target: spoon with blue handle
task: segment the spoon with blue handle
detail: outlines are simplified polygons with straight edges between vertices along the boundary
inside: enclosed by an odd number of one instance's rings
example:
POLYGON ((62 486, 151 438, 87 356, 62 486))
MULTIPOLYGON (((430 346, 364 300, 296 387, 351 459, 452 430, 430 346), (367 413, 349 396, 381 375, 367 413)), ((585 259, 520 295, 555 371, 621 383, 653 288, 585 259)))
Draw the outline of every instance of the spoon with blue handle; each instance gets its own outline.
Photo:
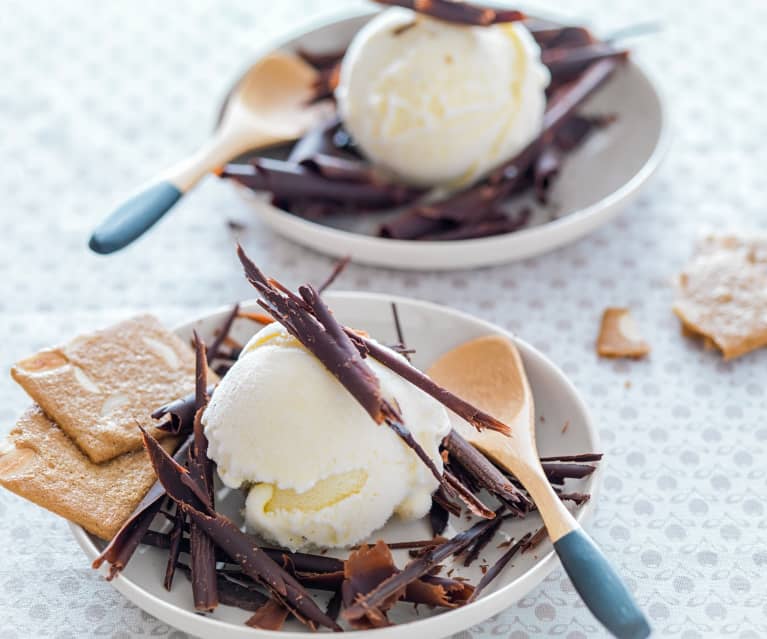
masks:
POLYGON ((651 633, 649 623, 619 575, 553 490, 541 466, 535 440, 535 414, 533 398, 518 350, 510 340, 500 336, 487 336, 467 342, 443 355, 427 372, 437 383, 501 420, 511 428, 511 436, 488 430, 478 432, 462 422, 454 424, 455 428, 480 451, 513 474, 527 490, 535 503, 561 562, 581 598, 600 623, 618 639, 643 639, 651 633))
POLYGON ((169 168, 154 181, 137 192, 110 214, 93 232, 89 244, 92 250, 101 254, 108 254, 123 248, 138 238, 164 216, 182 196, 195 186, 202 177, 243 153, 296 139, 310 128, 331 116, 333 109, 328 100, 311 104, 319 73, 297 55, 284 52, 276 52, 259 59, 241 78, 230 96, 216 132, 196 153, 169 168))

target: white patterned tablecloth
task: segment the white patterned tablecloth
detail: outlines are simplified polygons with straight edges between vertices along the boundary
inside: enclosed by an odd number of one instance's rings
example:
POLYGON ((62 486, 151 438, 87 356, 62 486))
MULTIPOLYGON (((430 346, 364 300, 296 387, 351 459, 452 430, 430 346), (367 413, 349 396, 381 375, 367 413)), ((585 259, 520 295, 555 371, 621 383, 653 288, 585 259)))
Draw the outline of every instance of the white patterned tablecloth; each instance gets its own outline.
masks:
MULTIPOLYGON (((767 422, 767 351, 728 364, 681 337, 671 310, 670 278, 686 260, 701 225, 765 227, 767 148, 767 4, 759 0, 735 3, 647 0, 584 0, 561 4, 559 11, 606 29, 646 20, 660 20, 665 32, 636 42, 637 54, 665 90, 674 129, 674 146, 661 172, 639 201, 604 229, 558 252, 517 264, 470 272, 420 274, 351 266, 340 287, 408 295, 458 307, 512 329, 551 356, 578 385, 598 421, 608 461, 604 488, 591 531, 628 580, 661 637, 767 637, 767 422), (601 311, 608 305, 630 305, 654 349, 648 361, 630 363, 597 360, 592 347, 601 311)), ((249 1, 25 2, 0 2, 0 335, 0 365, 4 369, 36 349, 146 308, 170 323, 251 294, 234 260, 227 218, 247 221, 244 242, 262 265, 294 285, 328 271, 332 261, 281 239, 256 222, 229 186, 209 179, 142 243, 106 260, 87 252, 88 231, 121 195, 197 145, 209 130, 217 101, 244 63, 267 40, 314 15, 349 5, 337 0, 249 1)), ((63 521, 0 490, 0 638, 181 637, 186 636, 137 609, 90 570, 63 521)), ((461 639, 496 636, 517 639, 552 636, 573 639, 603 636, 559 569, 538 588, 502 614, 460 634, 461 639)), ((0 435, 8 431, 29 400, 8 378, 0 385, 0 435)))

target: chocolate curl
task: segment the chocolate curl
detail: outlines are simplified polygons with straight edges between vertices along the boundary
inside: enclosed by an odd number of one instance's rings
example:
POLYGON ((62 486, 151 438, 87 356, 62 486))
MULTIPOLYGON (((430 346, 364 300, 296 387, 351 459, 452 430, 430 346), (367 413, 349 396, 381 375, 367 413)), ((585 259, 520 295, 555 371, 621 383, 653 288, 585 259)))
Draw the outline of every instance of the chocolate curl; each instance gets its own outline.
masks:
POLYGON ((466 223, 450 229, 421 236, 418 240, 429 241, 451 241, 482 238, 497 235, 515 232, 526 226, 532 214, 531 208, 523 207, 516 215, 511 217, 505 214, 500 214, 493 217, 475 222, 466 223))
POLYGON ((495 517, 494 512, 486 506, 457 478, 446 469, 443 474, 447 484, 454 494, 458 495, 467 506, 471 512, 480 517, 487 519, 491 519, 495 517))
MULTIPOLYGON (((169 420, 158 427, 163 430, 171 433, 175 435, 190 433, 193 429, 194 419, 196 411, 196 400, 195 393, 193 392, 185 396, 175 400, 155 410, 151 415, 153 419, 159 420, 167 416, 169 420)), ((216 385, 209 385, 207 389, 207 394, 212 394, 216 385)))
POLYGON ((434 18, 449 22, 466 25, 487 26, 495 23, 519 21, 525 18, 523 13, 513 10, 495 10, 491 8, 469 3, 450 0, 374 0, 380 4, 401 6, 434 18))
MULTIPOLYGON (((468 567, 478 558, 480 553, 492 539, 500 527, 503 522, 504 518, 496 515, 493 525, 490 526, 480 535, 466 548, 465 553, 464 566, 468 567)), ((498 515, 502 509, 499 509, 498 515)))
POLYGON ((534 165, 534 187, 536 198, 540 203, 545 204, 548 199, 548 192, 554 179, 557 177, 560 171, 563 158, 563 154, 561 150, 553 144, 548 144, 543 148, 534 165))
POLYGON ((243 573, 266 588, 301 621, 314 630, 318 625, 335 630, 339 629, 338 625, 321 611, 298 581, 276 563, 230 520, 209 508, 204 502, 200 504, 204 511, 198 510, 194 502, 200 503, 196 483, 189 478, 189 472, 174 461, 162 448, 152 436, 142 429, 142 435, 157 475, 168 494, 188 515, 193 525, 197 525, 233 560, 240 565, 243 573))
MULTIPOLYGON (((341 590, 344 606, 350 608, 358 598, 374 590, 383 582, 398 572, 389 548, 383 541, 379 540, 374 546, 363 546, 350 554, 345 564, 344 579, 341 590)), ((404 584, 380 601, 376 607, 368 609, 362 616, 350 620, 351 626, 359 630, 383 627, 391 625, 386 613, 405 593, 408 584, 404 584)))
POLYGON ((442 534, 446 529, 449 517, 449 513, 443 506, 433 499, 432 498, 432 504, 429 513, 429 520, 432 532, 435 537, 442 534))
POLYGON ((347 204, 368 209, 389 208, 401 205, 412 201, 421 195, 422 191, 400 184, 379 182, 367 183, 329 179, 300 164, 268 158, 256 158, 248 163, 229 163, 222 170, 221 177, 230 178, 255 191, 268 191, 278 200, 291 201, 304 198, 313 199, 323 199, 331 202, 347 204))
POLYGON ((359 349, 400 376, 431 396, 480 431, 486 428, 507 435, 511 432, 508 426, 485 412, 475 407, 437 384, 426 375, 406 361, 399 358, 372 340, 345 328, 346 333, 359 349))
POLYGON ((583 27, 571 26, 560 26, 549 23, 538 21, 526 21, 525 25, 543 50, 558 48, 571 48, 582 47, 594 44, 596 40, 589 30, 583 27))
MULTIPOLYGON (((195 386, 196 410, 193 427, 193 444, 189 452, 188 461, 189 475, 205 498, 201 500, 209 511, 214 511, 213 478, 213 463, 207 456, 208 444, 201 420, 209 399, 207 392, 207 375, 208 363, 212 358, 207 355, 205 345, 196 332, 193 333, 196 356, 196 382, 195 386)), ((190 548, 192 585, 195 609, 201 611, 212 611, 219 604, 216 586, 216 565, 215 548, 213 542, 200 527, 192 522, 190 534, 190 548)), ((219 345, 223 342, 239 309, 235 304, 219 334, 219 345)))
POLYGON ((327 605, 326 610, 326 615, 333 620, 337 620, 340 613, 341 608, 343 604, 343 598, 342 593, 339 587, 334 593, 327 605))
POLYGON ((539 545, 547 536, 547 531, 544 525, 525 541, 526 540, 519 540, 524 542, 521 546, 521 553, 523 554, 533 549, 539 545))
POLYGON ((167 591, 171 591, 176 568, 181 550, 181 543, 185 526, 185 517, 182 510, 176 506, 173 527, 169 535, 168 557, 163 585, 167 591))
POLYGON ((479 485, 487 490, 508 506, 511 511, 522 517, 531 508, 532 502, 499 471, 497 467, 478 451, 455 430, 451 430, 444 442, 445 447, 453 458, 470 474, 479 485))
POLYGON ((339 276, 347 267, 351 260, 350 256, 345 256, 336 262, 331 272, 324 282, 317 287, 317 291, 320 295, 331 286, 339 276))
POLYGON ((434 607, 456 608, 465 605, 474 590, 473 586, 467 582, 431 575, 424 575, 421 579, 410 583, 406 589, 404 600, 415 603, 428 605, 434 607))
POLYGON ((297 55, 309 64, 319 70, 330 68, 334 66, 343 59, 346 50, 339 50, 321 53, 309 51, 303 48, 299 48, 296 52, 297 55))
POLYGON ((270 316, 265 314, 253 312, 239 311, 238 317, 246 319, 263 325, 267 325, 273 323, 274 319, 270 316))
POLYGON ((490 526, 495 520, 482 520, 469 529, 458 534, 449 540, 408 563, 403 570, 386 579, 378 586, 366 594, 358 596, 357 600, 342 613, 343 617, 351 622, 374 615, 380 614, 380 606, 384 605, 391 597, 400 592, 402 588, 428 573, 443 561, 453 554, 461 552, 490 526))
POLYGON ((259 607, 256 611, 244 624, 250 627, 277 631, 281 629, 285 622, 289 613, 288 609, 276 600, 270 598, 266 603, 259 607))
POLYGON ((479 595, 498 575, 508 563, 531 539, 531 534, 529 532, 509 548, 490 568, 477 585, 473 593, 469 598, 467 603, 471 603, 476 600, 479 595))
MULTIPOLYGON (((165 491, 158 479, 152 486, 127 520, 102 552, 92 563, 93 569, 98 569, 105 561, 111 565, 106 580, 112 580, 119 572, 125 568, 147 532, 155 516, 159 512, 165 491)), ((178 460, 185 460, 191 443, 191 436, 177 449, 173 459, 178 460)))
POLYGON ((212 342, 207 354, 207 362, 209 364, 219 356, 219 351, 229 335, 234 321, 237 317, 239 312, 239 302, 232 307, 232 309, 226 317, 222 325, 218 330, 216 335, 212 342))
MULTIPOLYGON (((238 245, 237 252, 247 278, 263 297, 258 302, 316 357, 339 381, 366 411, 377 424, 386 423, 415 453, 441 485, 451 493, 458 489, 455 482, 449 483, 445 475, 439 471, 432 460, 403 423, 399 408, 382 397, 379 380, 364 361, 359 346, 359 342, 353 342, 349 335, 360 336, 340 326, 313 286, 303 286, 299 288, 300 298, 275 280, 266 278, 238 245)), ((475 497, 464 491, 458 493, 479 516, 487 516, 490 511, 482 506, 475 497)))
POLYGON ((547 49, 542 52, 541 60, 551 73, 552 82, 559 83, 571 79, 578 74, 584 71, 587 67, 595 62, 606 59, 614 59, 623 60, 627 59, 629 54, 628 50, 622 50, 605 43, 596 43, 572 48, 568 47, 560 47, 547 49))
POLYGON ((540 462, 565 462, 588 463, 601 461, 604 455, 603 453, 581 453, 583 454, 540 457, 540 462))
POLYGON ((302 161, 301 165, 332 181, 341 181, 364 184, 385 184, 379 173, 369 164, 359 160, 345 158, 319 153, 302 161))
MULTIPOLYGON (((223 573, 219 572, 217 575, 217 588, 220 603, 224 605, 236 607, 251 612, 255 612, 269 600, 265 595, 256 588, 254 583, 233 578, 223 573)), ((191 568, 188 566, 179 562, 178 567, 191 582, 191 568)))
POLYGON ((560 485, 562 485, 567 478, 573 478, 578 479, 591 475, 595 470, 595 466, 587 464, 573 463, 542 462, 543 469, 550 483, 560 485))

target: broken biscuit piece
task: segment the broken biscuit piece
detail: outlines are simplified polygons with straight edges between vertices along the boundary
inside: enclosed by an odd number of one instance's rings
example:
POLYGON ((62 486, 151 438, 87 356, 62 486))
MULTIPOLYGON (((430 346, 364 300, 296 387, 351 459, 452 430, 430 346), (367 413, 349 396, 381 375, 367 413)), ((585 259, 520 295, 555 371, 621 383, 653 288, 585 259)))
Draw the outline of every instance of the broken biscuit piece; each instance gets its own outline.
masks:
POLYGON ((14 378, 56 424, 71 437, 84 453, 95 463, 108 461, 124 453, 142 449, 142 440, 137 424, 141 424, 157 439, 169 434, 157 428, 150 414, 161 405, 194 391, 195 358, 192 349, 174 334, 168 331, 152 316, 144 315, 78 338, 64 346, 45 350, 17 363, 10 372, 14 378))
POLYGON ((628 308, 610 307, 603 312, 601 327, 596 346, 598 355, 602 357, 615 358, 624 357, 638 359, 647 355, 650 351, 650 347, 641 337, 639 329, 628 308))
POLYGON ((681 321, 683 335, 702 337, 705 346, 718 348, 727 360, 767 345, 767 235, 752 235, 746 236, 709 234, 701 240, 693 258, 678 277, 678 296, 672 310, 681 321))
MULTIPOLYGON (((48 419, 39 407, 35 406, 25 412, 5 441, 0 442, 0 485, 13 492, 81 526, 89 532, 105 540, 111 539, 131 513, 155 481, 155 474, 148 456, 144 450, 128 453, 102 464, 94 464, 59 427, 48 419)), ((178 438, 167 438, 161 443, 168 452, 172 452, 178 442, 178 438)))

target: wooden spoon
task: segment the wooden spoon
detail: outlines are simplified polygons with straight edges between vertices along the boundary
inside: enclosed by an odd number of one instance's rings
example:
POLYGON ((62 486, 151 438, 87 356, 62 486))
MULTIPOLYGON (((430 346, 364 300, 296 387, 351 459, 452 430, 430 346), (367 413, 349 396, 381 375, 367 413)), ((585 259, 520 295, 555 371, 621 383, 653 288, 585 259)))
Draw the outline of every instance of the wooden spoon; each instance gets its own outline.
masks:
POLYGON ((455 415, 456 429, 479 450, 516 476, 530 494, 538 509, 560 559, 580 596, 598 620, 614 635, 622 639, 642 639, 650 634, 650 626, 623 582, 605 557, 563 504, 548 481, 539 460, 535 439, 535 416, 534 401, 518 350, 510 340, 500 336, 488 336, 470 341, 446 353, 429 369, 428 374, 434 381, 507 424, 512 430, 510 437, 487 429, 479 433, 455 415))
POLYGON ((119 250, 135 240, 153 225, 188 191, 206 174, 245 152, 297 139, 309 128, 332 115, 333 109, 328 100, 309 105, 319 73, 295 54, 275 52, 257 61, 239 81, 229 98, 219 125, 213 137, 194 154, 169 168, 158 179, 142 189, 119 207, 94 231, 88 246, 97 253, 106 254, 119 250))

